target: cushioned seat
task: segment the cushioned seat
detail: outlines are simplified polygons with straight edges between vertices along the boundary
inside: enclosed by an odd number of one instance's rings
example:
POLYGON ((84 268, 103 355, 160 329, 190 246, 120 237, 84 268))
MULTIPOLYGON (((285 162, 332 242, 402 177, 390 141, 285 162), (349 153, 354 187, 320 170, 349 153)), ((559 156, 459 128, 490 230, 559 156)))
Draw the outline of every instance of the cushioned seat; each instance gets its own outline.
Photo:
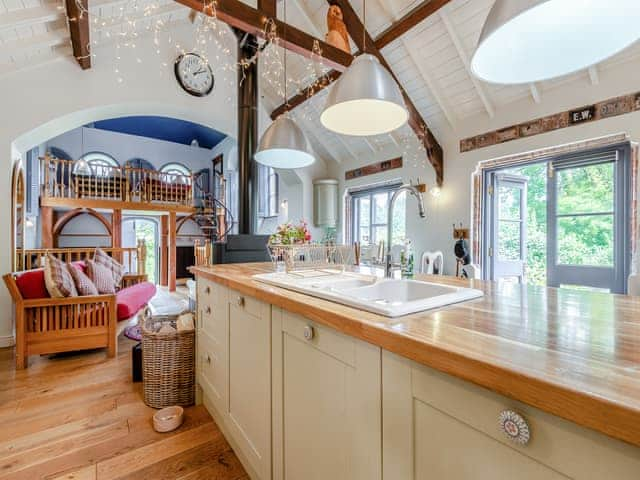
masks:
POLYGON ((142 282, 121 290, 116 294, 117 308, 117 318, 119 322, 130 318, 140 311, 156 293, 156 287, 153 283, 147 282, 142 282))
MULTIPOLYGON (((37 268, 39 269, 29 270, 16 276, 16 284, 22 295, 23 299, 32 299, 49 298, 50 295, 46 288, 43 268, 37 268)), ((84 262, 76 261, 71 263, 77 268, 84 272, 85 268, 84 262)))

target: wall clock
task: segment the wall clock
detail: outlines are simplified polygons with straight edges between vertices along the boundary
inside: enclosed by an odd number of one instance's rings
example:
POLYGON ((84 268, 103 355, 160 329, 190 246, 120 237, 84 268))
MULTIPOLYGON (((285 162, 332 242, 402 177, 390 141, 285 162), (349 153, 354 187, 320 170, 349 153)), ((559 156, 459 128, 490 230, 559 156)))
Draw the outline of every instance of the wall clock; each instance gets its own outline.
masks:
POLYGON ((174 65, 174 69, 177 80, 181 87, 189 94, 200 97, 208 95, 212 90, 214 86, 214 78, 212 70, 209 64, 200 56, 194 53, 186 53, 179 56, 176 60, 174 65))

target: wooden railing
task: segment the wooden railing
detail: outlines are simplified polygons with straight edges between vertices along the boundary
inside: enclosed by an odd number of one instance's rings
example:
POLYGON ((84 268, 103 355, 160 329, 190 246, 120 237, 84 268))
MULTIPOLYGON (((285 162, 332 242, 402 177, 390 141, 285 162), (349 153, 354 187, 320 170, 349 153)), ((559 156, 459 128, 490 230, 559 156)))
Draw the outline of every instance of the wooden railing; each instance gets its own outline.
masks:
MULTIPOLYGON (((95 251, 95 247, 78 247, 74 248, 29 249, 18 249, 16 253, 16 263, 18 271, 35 269, 44 266, 44 259, 47 254, 51 254, 60 259, 66 262, 70 262, 79 261, 92 258, 95 251)), ((124 265, 127 273, 145 274, 146 252, 146 248, 142 242, 138 247, 99 247, 124 265)))
POLYGON ((204 243, 197 239, 196 239, 194 243, 194 251, 195 261, 194 265, 199 266, 210 265, 212 262, 212 244, 209 239, 205 240, 204 243))
POLYGON ((149 169, 100 165, 86 165, 84 169, 80 169, 77 163, 71 160, 62 160, 48 156, 41 157, 43 177, 42 194, 43 198, 66 199, 91 199, 127 202, 171 204, 190 207, 194 205, 194 174, 186 175, 175 172, 161 172, 149 169))

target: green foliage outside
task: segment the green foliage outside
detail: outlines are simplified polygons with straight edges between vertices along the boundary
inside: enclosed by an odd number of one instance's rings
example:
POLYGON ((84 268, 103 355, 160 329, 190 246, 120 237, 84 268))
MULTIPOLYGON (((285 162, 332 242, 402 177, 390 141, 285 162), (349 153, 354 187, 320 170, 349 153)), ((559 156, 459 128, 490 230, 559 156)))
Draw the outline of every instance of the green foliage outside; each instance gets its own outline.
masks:
POLYGON ((157 250, 154 224, 150 221, 142 221, 136 220, 135 225, 136 237, 145 241, 147 247, 146 252, 145 272, 147 273, 149 282, 155 283, 156 279, 156 258, 157 250))
MULTIPOLYGON (((558 218, 558 259, 561 264, 574 265, 611 266, 613 262, 614 243, 613 228, 614 189, 613 177, 614 173, 613 164, 607 163, 587 167, 555 171, 558 186, 557 205, 557 215, 567 215, 558 218)), ((526 233, 527 253, 527 283, 546 286, 547 239, 547 164, 541 163, 509 170, 510 172, 527 177, 527 229, 526 233)), ((498 249, 507 252, 519 249, 517 239, 509 236, 498 249)), ((499 202, 509 204, 513 203, 515 199, 505 199, 501 197, 499 202)))

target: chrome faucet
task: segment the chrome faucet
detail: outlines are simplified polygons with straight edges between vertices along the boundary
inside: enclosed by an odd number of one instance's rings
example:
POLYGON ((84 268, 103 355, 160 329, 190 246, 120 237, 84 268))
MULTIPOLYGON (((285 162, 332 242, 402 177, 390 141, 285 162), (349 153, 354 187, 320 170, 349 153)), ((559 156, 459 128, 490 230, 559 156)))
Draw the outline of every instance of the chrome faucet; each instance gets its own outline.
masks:
POLYGON ((416 187, 411 184, 403 184, 394 192, 389 202, 388 207, 387 232, 387 250, 385 262, 385 278, 392 278, 392 256, 391 251, 392 243, 393 211, 397 197, 403 192, 406 191, 413 195, 418 200, 418 211, 421 218, 425 218, 426 216, 422 194, 420 192, 416 187))

